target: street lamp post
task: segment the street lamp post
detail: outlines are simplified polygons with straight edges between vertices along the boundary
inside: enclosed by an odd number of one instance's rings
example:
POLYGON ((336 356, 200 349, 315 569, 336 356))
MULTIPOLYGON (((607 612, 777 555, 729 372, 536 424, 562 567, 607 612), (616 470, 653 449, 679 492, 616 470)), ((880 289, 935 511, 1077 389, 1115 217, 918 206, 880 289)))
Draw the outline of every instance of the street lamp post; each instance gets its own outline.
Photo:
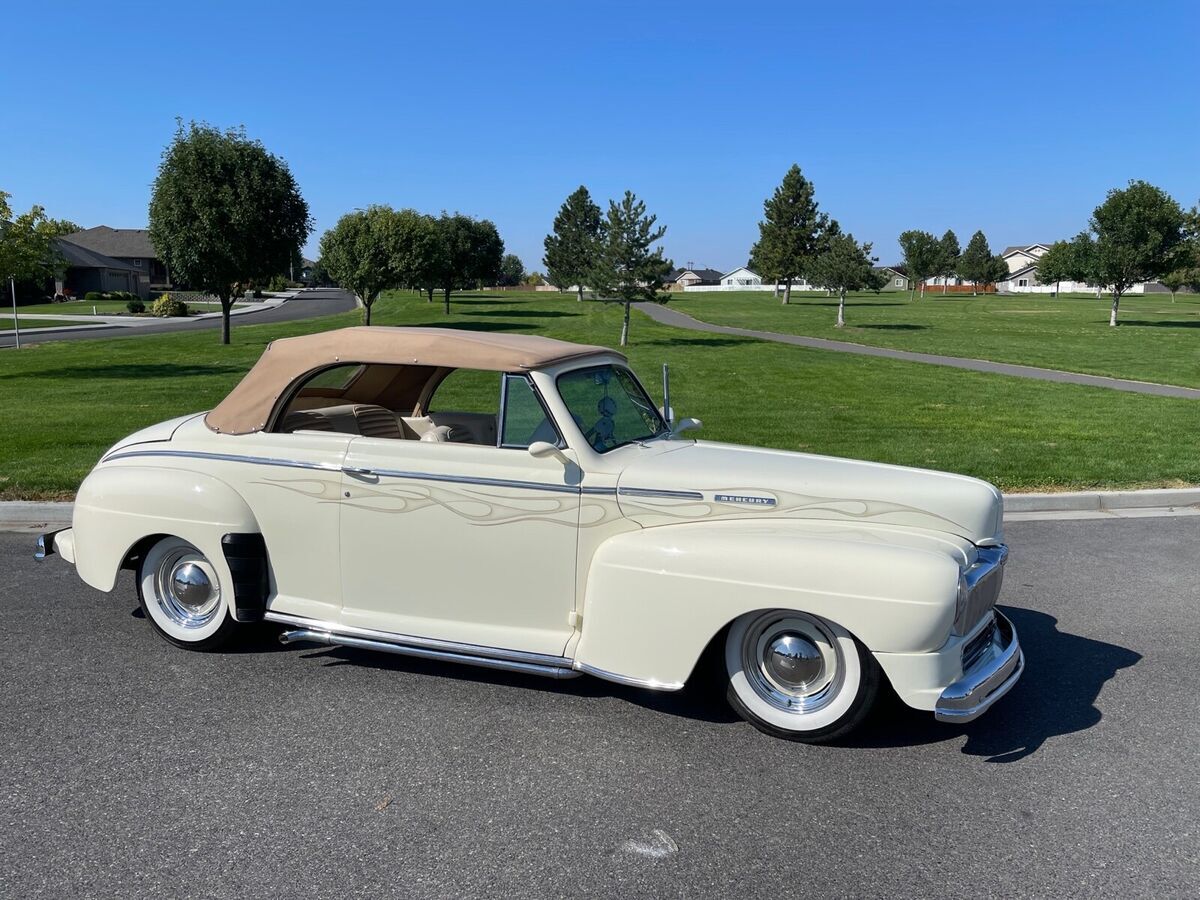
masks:
POLYGON ((17 312, 17 299, 15 289, 15 276, 10 275, 10 285, 12 297, 13 317, 16 350, 21 348, 20 337, 19 322, 17 312))

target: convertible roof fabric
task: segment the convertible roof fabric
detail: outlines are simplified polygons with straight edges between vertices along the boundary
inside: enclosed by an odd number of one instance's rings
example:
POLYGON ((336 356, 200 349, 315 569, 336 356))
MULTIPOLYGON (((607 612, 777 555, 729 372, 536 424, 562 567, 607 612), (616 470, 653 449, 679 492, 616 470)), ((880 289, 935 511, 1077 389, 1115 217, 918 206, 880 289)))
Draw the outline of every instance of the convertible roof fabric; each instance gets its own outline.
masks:
POLYGON ((605 347, 572 343, 539 336, 468 331, 455 329, 360 326, 277 340, 269 344, 256 364, 222 402, 206 415, 205 422, 212 431, 229 434, 245 434, 264 429, 278 400, 297 379, 337 364, 376 364, 511 371, 524 371, 574 359, 603 354, 625 357, 605 347))

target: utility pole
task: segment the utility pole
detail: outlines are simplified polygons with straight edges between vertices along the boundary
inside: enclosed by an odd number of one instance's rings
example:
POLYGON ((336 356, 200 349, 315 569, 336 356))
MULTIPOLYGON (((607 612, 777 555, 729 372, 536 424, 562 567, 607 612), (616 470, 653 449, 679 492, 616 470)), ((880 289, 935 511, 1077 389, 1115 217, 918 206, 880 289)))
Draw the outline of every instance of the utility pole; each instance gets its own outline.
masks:
POLYGON ((19 323, 17 312, 17 299, 15 289, 15 276, 10 275, 10 285, 12 296, 13 314, 13 318, 15 337, 15 343, 16 349, 21 349, 19 323))

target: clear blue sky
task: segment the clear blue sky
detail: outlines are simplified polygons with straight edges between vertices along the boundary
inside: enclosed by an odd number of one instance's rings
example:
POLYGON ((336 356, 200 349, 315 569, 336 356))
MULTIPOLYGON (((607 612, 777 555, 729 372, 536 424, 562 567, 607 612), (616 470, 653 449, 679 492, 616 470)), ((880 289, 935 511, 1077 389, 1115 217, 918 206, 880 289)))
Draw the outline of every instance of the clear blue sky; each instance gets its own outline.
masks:
POLYGON ((397 3, 244 3, 8 3, 0 30, 0 185, 22 209, 36 202, 83 225, 144 226, 155 166, 179 116, 245 127, 291 165, 317 221, 308 255, 321 234, 346 210, 373 203, 459 211, 495 220, 508 247, 531 268, 541 268, 541 242, 562 199, 582 182, 601 200, 632 188, 668 228, 665 249, 674 260, 726 270, 744 262, 766 197, 793 161, 815 182, 820 205, 890 262, 898 257, 895 235, 905 228, 955 229, 962 241, 982 227, 994 246, 1067 237, 1080 230, 1106 190, 1138 177, 1160 185, 1188 207, 1200 198, 1200 2, 977 3, 973 2, 789 3, 397 3))

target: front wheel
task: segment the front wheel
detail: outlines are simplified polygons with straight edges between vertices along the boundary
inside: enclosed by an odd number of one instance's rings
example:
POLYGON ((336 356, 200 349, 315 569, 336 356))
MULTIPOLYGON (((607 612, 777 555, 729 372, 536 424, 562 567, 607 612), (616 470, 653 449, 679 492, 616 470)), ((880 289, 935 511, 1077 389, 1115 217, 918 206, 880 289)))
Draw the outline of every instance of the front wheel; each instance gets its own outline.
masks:
POLYGON ((811 744, 829 741, 848 735, 866 718, 878 695, 881 675, 875 657, 848 632, 833 622, 808 614, 782 609, 743 615, 730 626, 724 651, 729 682, 727 696, 733 709, 762 732, 811 744))
POLYGON ((178 537, 164 537, 151 546, 143 556, 139 566, 137 579, 139 599, 142 610, 159 635, 174 646, 198 650, 214 649, 225 644, 238 625, 229 613, 218 571, 199 549, 178 537))

